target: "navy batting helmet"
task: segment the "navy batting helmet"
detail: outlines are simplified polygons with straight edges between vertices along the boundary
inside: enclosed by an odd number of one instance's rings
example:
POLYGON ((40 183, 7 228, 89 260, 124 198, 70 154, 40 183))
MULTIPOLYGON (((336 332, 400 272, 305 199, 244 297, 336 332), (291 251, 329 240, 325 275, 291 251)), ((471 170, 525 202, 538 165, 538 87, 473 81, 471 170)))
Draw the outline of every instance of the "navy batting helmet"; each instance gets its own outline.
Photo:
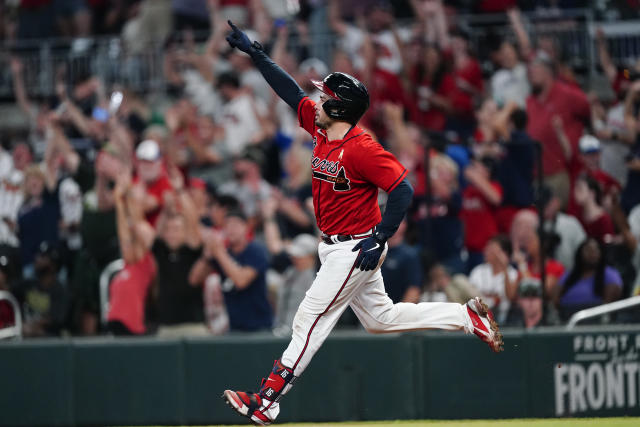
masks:
POLYGON ((325 77, 324 81, 311 81, 318 89, 331 98, 323 103, 323 109, 330 118, 355 124, 365 113, 369 106, 369 95, 365 86, 357 79, 345 73, 339 72, 334 72, 325 77))

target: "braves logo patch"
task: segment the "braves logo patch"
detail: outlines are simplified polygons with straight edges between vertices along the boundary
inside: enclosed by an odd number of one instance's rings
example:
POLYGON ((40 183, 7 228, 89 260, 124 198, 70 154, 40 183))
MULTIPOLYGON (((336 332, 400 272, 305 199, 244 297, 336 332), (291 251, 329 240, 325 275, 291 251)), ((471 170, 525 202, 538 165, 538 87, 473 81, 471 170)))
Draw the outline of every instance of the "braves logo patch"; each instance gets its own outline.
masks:
POLYGON ((345 172, 343 167, 341 167, 338 172, 337 176, 334 176, 317 171, 313 170, 313 177, 328 182, 333 183, 333 187, 334 191, 346 191, 350 190, 350 180, 346 177, 345 172))

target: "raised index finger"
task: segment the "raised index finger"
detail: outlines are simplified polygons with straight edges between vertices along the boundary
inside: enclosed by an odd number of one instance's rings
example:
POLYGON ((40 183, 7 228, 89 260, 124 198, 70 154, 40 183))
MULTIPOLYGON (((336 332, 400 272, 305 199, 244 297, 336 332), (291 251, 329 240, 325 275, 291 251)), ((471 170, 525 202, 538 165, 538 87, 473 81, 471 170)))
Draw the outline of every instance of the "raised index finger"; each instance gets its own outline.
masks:
POLYGON ((236 24, 233 24, 231 20, 228 20, 228 23, 231 28, 235 31, 239 31, 239 29, 234 25, 236 24))

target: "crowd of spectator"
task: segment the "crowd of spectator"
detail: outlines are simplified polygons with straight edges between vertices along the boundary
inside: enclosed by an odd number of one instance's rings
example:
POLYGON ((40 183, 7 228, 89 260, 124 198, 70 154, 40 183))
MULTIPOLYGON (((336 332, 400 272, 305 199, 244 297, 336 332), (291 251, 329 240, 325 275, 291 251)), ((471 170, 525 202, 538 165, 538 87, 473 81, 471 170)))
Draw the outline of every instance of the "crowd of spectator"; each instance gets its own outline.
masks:
MULTIPOLYGON (((318 235, 311 196, 311 137, 298 127, 296 114, 270 90, 248 56, 228 47, 224 39, 229 18, 245 28, 314 100, 320 97, 309 80, 321 79, 331 71, 344 71, 362 80, 370 91, 371 107, 360 123, 407 167, 415 192, 411 210, 390 242, 382 272, 389 297, 395 302, 444 301, 466 302, 471 296, 482 295, 503 325, 527 327, 560 324, 578 310, 640 294, 640 62, 631 68, 612 62, 603 32, 595 35, 600 66, 614 95, 608 98, 590 91, 553 39, 539 33, 534 44, 513 1, 482 1, 472 7, 435 0, 381 1, 348 1, 165 0, 21 0, 17 6, 2 5, 3 39, 119 33, 140 50, 150 38, 163 37, 165 90, 151 95, 122 85, 107 86, 90 67, 71 81, 64 69, 56 70, 55 97, 30 97, 23 80, 24 65, 19 53, 10 58, 15 100, 30 124, 24 134, 4 136, 0 156, 0 290, 10 291, 19 302, 26 336, 111 333, 118 335, 201 335, 266 330, 280 336, 289 335, 297 307, 316 276, 318 235), (491 38, 484 58, 471 48, 469 29, 456 24, 460 11, 505 13, 512 32, 491 38), (315 38, 330 32, 335 42, 328 58, 315 38), (199 30, 210 30, 206 39, 195 37, 199 30)), ((6 307, 0 304, 0 328, 14 321, 6 307)), ((559 11, 564 2, 538 2, 559 11)), ((356 323, 346 314, 339 324, 346 326, 356 323)), ((384 192, 378 198, 384 210, 384 192)))

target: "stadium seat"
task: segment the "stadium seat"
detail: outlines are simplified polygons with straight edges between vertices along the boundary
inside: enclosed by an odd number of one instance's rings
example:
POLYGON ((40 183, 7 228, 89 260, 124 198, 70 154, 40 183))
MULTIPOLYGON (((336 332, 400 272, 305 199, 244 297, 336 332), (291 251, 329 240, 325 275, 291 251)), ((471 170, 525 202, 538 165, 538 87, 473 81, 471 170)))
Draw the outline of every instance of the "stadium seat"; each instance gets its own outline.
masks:
POLYGON ((9 323, 8 325, 0 324, 0 339, 14 338, 21 339, 22 337, 22 319, 20 309, 18 303, 11 293, 4 291, 0 291, 0 303, 12 311, 13 318, 13 322, 9 323))
POLYGON ((114 277, 119 271, 123 269, 125 265, 124 260, 120 259, 116 259, 107 265, 102 272, 99 279, 100 295, 100 308, 101 322, 103 326, 106 326, 109 309, 109 291, 110 285, 114 277))

